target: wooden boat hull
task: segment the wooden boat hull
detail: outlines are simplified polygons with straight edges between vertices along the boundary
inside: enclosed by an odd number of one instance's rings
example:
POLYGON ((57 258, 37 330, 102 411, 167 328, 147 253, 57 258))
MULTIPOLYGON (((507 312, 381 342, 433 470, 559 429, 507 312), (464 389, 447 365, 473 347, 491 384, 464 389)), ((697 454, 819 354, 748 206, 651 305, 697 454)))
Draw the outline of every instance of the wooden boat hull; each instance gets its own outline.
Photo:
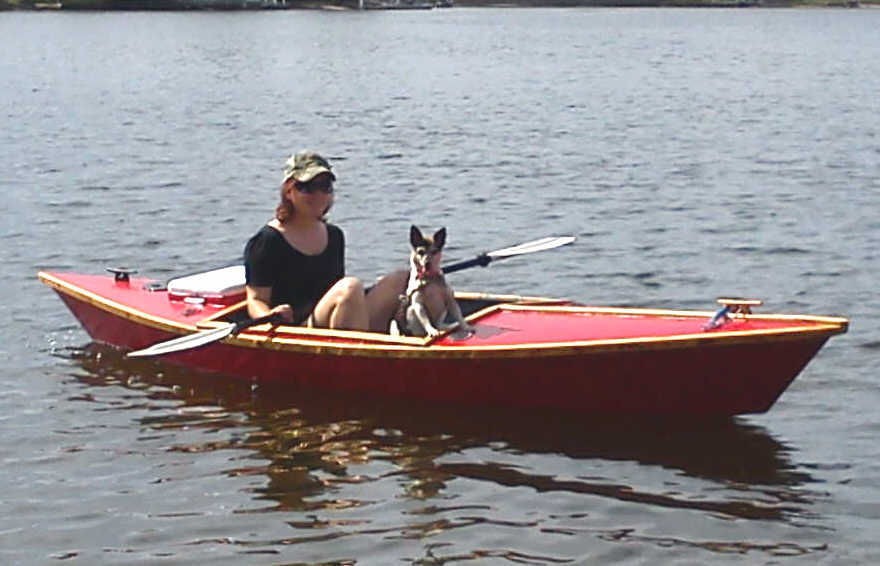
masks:
MULTIPOLYGON (((756 316, 734 322, 730 330, 702 331, 708 312, 589 308, 549 300, 515 299, 510 303, 499 302, 468 317, 478 332, 468 340, 449 336, 433 341, 365 333, 261 326, 219 343, 166 356, 167 362, 224 375, 269 382, 295 384, 345 392, 384 395, 433 401, 498 406, 548 408, 603 414, 716 416, 766 412, 831 335, 846 331, 847 320, 828 317, 756 316), (648 332, 634 337, 625 334, 634 323, 648 332)), ((172 306, 162 292, 147 292, 137 280, 121 286, 108 277, 42 273, 40 279, 54 288, 94 341, 132 350, 197 330, 235 309, 205 307, 193 316, 197 322, 180 320, 189 307, 184 303, 172 306)))

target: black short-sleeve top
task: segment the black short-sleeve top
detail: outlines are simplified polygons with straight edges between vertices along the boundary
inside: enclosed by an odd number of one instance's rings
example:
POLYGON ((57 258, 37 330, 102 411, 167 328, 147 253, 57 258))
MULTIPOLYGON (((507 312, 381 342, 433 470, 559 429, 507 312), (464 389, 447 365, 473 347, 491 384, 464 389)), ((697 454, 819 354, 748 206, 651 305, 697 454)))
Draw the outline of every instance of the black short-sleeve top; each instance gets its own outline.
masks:
POLYGON ((319 254, 307 255, 292 247, 280 232, 268 225, 263 226, 247 243, 244 252, 246 281, 251 287, 271 287, 271 306, 290 304, 294 311, 294 324, 300 324, 307 318, 319 300, 331 286, 344 276, 344 235, 340 227, 327 223, 328 241, 326 248, 319 254))

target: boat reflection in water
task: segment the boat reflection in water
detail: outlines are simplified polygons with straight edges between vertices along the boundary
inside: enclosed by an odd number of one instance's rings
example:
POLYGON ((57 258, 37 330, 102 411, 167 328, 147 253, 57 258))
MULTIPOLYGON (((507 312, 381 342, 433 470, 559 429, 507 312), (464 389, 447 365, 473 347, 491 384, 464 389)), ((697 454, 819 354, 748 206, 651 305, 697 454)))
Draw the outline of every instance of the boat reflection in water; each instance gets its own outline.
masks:
POLYGON ((426 499, 442 496, 452 480, 469 479, 499 487, 525 487, 541 493, 582 494, 656 507, 684 509, 745 519, 782 520, 805 513, 813 494, 802 486, 814 480, 789 461, 789 449, 761 427, 730 419, 691 421, 613 419, 530 411, 489 410, 355 397, 290 388, 272 390, 142 360, 127 359, 116 349, 91 345, 70 355, 85 371, 76 378, 86 386, 129 385, 157 404, 139 423, 148 429, 203 428, 207 430, 235 429, 220 440, 175 445, 170 449, 195 453, 239 449, 257 453, 256 465, 222 471, 228 474, 266 476, 269 482, 253 490, 256 499, 274 502, 258 511, 310 511, 359 505, 357 501, 341 499, 333 492, 340 486, 386 480, 390 477, 403 486, 397 496, 426 499), (546 458, 538 471, 535 458, 546 458), (669 488, 670 470, 677 486, 669 488))

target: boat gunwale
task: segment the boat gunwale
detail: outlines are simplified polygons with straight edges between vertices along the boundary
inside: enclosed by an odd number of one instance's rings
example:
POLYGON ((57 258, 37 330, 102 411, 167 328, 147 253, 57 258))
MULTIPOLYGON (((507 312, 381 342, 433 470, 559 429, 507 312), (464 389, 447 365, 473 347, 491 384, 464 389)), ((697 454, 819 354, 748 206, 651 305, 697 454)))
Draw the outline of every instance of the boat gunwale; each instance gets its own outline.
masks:
MULTIPOLYGON (((454 358, 553 356, 633 350, 651 350, 687 348, 706 343, 733 345, 757 342, 774 335, 778 340, 793 340, 808 335, 824 339, 847 331, 849 320, 841 317, 808 315, 750 314, 750 319, 797 321, 812 324, 808 327, 703 332, 678 335, 536 343, 485 345, 451 345, 435 344, 436 338, 399 337, 375 332, 335 330, 285 326, 260 325, 226 338, 222 343, 234 346, 277 350, 306 354, 328 354, 342 356, 449 359, 454 358)), ((167 332, 182 335, 229 324, 215 319, 240 308, 240 304, 229 306, 193 324, 181 323, 127 306, 66 281, 50 273, 41 271, 37 274, 41 281, 56 290, 116 316, 167 332)), ((523 304, 503 303, 490 305, 471 314, 467 319, 472 322, 500 310, 622 315, 691 318, 708 318, 713 312, 615 307, 595 307, 572 304, 532 304, 532 301, 571 302, 566 300, 479 293, 460 293, 488 300, 500 297, 511 299, 523 298, 523 304)))
POLYGON ((591 354, 638 350, 642 352, 691 348, 705 344, 728 346, 759 343, 772 336, 776 342, 797 340, 809 335, 823 340, 845 331, 845 327, 833 324, 824 324, 805 328, 795 328, 743 331, 716 332, 701 334, 684 334, 671 337, 642 337, 634 338, 517 344, 462 346, 435 345, 415 348, 410 346, 354 344, 243 333, 227 339, 226 343, 244 347, 259 348, 309 354, 327 354, 345 356, 445 359, 463 359, 540 356, 544 357, 591 354))

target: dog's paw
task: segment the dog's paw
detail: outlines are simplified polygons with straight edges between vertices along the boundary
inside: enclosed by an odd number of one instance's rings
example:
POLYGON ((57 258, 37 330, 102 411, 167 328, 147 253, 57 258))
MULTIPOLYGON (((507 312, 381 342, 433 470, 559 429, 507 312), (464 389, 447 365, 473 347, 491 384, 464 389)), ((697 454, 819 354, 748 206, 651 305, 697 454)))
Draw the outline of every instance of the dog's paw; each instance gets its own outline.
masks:
POLYGON ((391 320, 389 324, 389 329, 388 331, 390 335, 395 337, 399 337, 403 335, 398 325, 397 321, 391 320))

